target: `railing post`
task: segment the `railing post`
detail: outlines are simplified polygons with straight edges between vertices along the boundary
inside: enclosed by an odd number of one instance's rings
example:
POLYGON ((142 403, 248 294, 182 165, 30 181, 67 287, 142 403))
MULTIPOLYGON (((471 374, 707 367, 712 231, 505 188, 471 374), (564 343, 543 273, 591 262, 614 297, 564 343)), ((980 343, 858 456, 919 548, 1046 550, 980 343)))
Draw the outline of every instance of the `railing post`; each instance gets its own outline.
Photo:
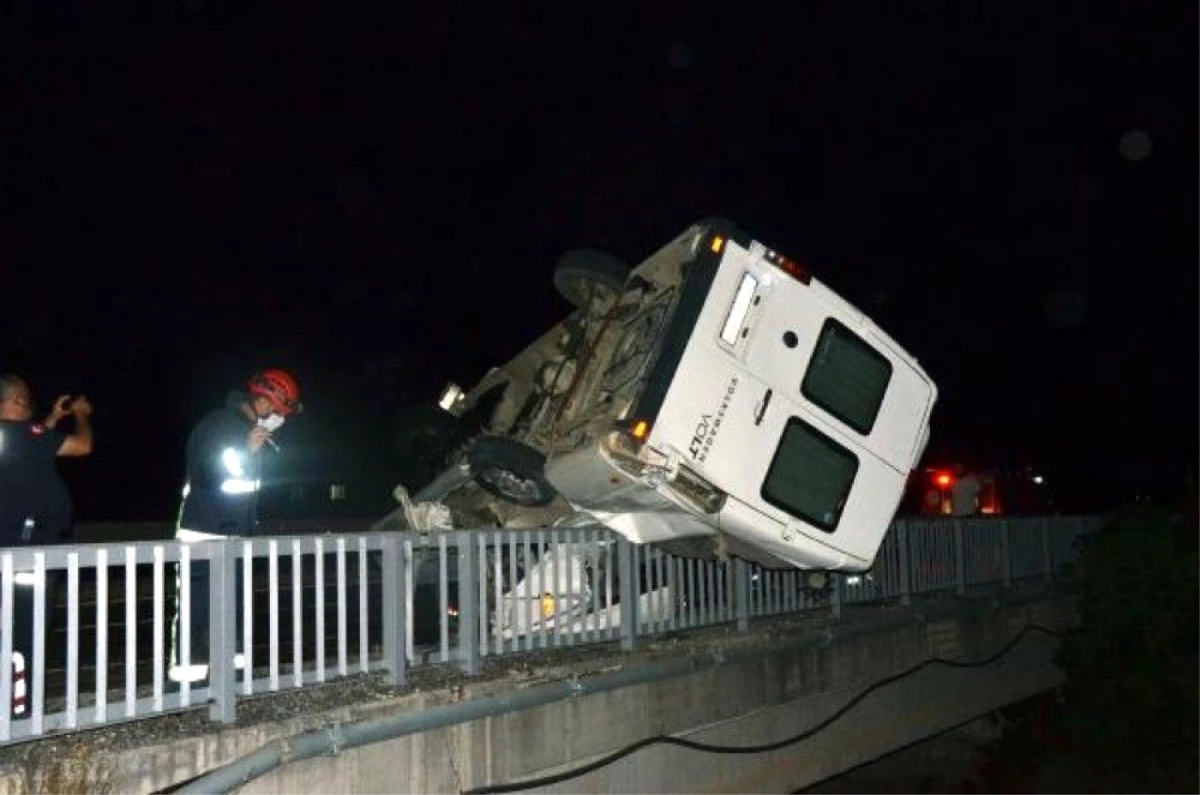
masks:
POLYGON ((1010 553, 1010 538, 1009 527, 1007 519, 1000 519, 1000 550, 1002 569, 1003 586, 1006 590, 1011 589, 1012 583, 1012 565, 1010 553))
POLYGON ((405 579, 405 569, 402 558, 403 548, 400 537, 395 532, 388 532, 382 536, 382 627, 384 654, 388 682, 394 686, 402 686, 405 682, 407 664, 405 648, 405 618, 407 614, 406 603, 409 593, 405 579))
POLYGON ((750 582, 751 563, 736 557, 733 561, 734 581, 734 601, 738 632, 745 632, 749 630, 750 609, 751 605, 750 582))
MULTIPOLYGON (((0 740, 8 741, 11 737, 12 699, 14 684, 12 675, 13 669, 13 652, 18 650, 13 647, 14 621, 18 620, 14 612, 14 582, 15 576, 12 551, 4 551, 0 565, 0 633, 0 701, 4 706, 0 718, 0 740)), ((73 728, 72 724, 68 723, 68 727, 73 728)))
POLYGON ((1050 517, 1042 517, 1042 548, 1044 564, 1044 577, 1045 581, 1049 582, 1052 575, 1052 568, 1050 538, 1050 517))
POLYGON ((620 600, 621 607, 620 634, 622 651, 633 651, 637 646, 637 636, 639 620, 638 605, 640 590, 640 571, 637 565, 638 547, 622 537, 617 539, 617 547, 620 600))
POLYGON ((472 532, 460 531, 455 535, 458 559, 458 607, 459 611, 457 636, 459 649, 460 667, 468 675, 478 675, 480 671, 480 647, 478 633, 479 610, 478 597, 478 577, 477 554, 472 532))
POLYGON ((209 684, 210 698, 209 719, 225 723, 236 722, 236 691, 235 670, 237 602, 236 597, 236 539, 225 538, 206 542, 210 576, 209 603, 209 684))
POLYGON ((911 604, 912 587, 911 580, 911 565, 908 532, 908 524, 906 520, 899 520, 894 526, 897 533, 899 572, 900 600, 902 605, 907 606, 911 604))
POLYGON ((957 592, 961 594, 965 593, 966 580, 965 563, 966 558, 965 553, 963 519, 956 519, 954 523, 955 556, 956 558, 956 582, 957 592))
POLYGON ((830 595, 831 607, 831 613, 834 618, 841 618, 843 610, 844 592, 844 586, 845 584, 843 575, 831 573, 832 581, 832 586, 830 595))

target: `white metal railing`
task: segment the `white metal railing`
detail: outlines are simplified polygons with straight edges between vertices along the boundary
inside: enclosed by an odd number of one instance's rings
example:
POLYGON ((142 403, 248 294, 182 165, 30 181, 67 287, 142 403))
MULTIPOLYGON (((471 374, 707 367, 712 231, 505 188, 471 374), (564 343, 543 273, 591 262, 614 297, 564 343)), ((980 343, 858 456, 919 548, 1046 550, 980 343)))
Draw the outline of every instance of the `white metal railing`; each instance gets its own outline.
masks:
MULTIPOLYGON (((619 641, 625 650, 662 633, 729 622, 744 631, 754 619, 822 608, 837 617, 845 604, 909 600, 916 594, 1045 580, 1074 557, 1076 538, 1099 527, 1101 516, 1006 518, 908 518, 895 521, 869 573, 833 578, 832 587, 820 593, 804 588, 801 571, 768 569, 736 559, 722 562, 679 558, 655 548, 634 545, 603 528, 453 531, 428 535, 404 533, 333 533, 243 538, 187 544, 171 540, 0 549, 0 704, 12 702, 20 675, 13 672, 15 629, 22 627, 28 703, 22 714, 0 709, 0 744, 207 706, 211 720, 233 722, 238 698, 305 686, 377 670, 399 685, 411 666, 448 663, 477 674, 482 658, 558 646, 619 641), (177 581, 188 584, 197 566, 209 570, 209 681, 175 686, 167 678, 177 581), (240 671, 233 662, 238 651, 245 657, 240 671)), ((179 627, 185 636, 196 607, 187 603, 179 627)))

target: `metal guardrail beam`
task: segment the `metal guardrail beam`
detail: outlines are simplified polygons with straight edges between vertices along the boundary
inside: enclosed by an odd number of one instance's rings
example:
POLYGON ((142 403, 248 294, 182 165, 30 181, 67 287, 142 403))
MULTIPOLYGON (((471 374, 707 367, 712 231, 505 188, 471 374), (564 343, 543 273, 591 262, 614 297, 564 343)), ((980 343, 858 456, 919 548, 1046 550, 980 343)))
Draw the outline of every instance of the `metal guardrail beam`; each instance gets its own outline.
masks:
MULTIPOLYGON (((317 533, 226 540, 182 545, 169 538, 0 550, 0 703, 11 702, 22 674, 32 676, 26 714, 0 714, 0 744, 205 706, 212 721, 233 722, 239 698, 328 681, 332 677, 382 670, 393 685, 404 684, 408 667, 445 662, 477 675, 485 658, 556 645, 615 642, 630 651, 646 638, 678 629, 731 622, 742 632, 758 617, 824 609, 836 618, 847 604, 892 601, 908 604, 913 594, 939 590, 962 593, 980 585, 1009 588, 1023 580, 1048 578, 1071 557, 1073 539, 1098 527, 1100 517, 1035 517, 958 520, 933 517, 897 520, 868 575, 836 578, 823 598, 801 588, 797 570, 770 570, 736 559, 727 562, 684 560, 630 542, 602 528, 454 531, 426 536, 392 532, 317 533), (174 568, 182 562, 187 569, 208 567, 210 681, 174 689, 166 681, 170 618, 175 608, 174 568), (25 661, 30 671, 18 671, 14 627, 28 621, 25 661), (245 653, 245 670, 234 668, 236 651, 245 653)), ((139 523, 131 536, 152 532, 149 523, 139 523)))

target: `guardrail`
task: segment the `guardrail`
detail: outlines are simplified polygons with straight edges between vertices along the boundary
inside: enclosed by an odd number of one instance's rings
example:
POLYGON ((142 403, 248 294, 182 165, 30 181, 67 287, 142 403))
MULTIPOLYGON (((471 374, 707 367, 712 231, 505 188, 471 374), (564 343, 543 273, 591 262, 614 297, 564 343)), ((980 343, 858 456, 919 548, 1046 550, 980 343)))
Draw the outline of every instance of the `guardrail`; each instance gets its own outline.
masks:
MULTIPOLYGON (((721 562, 678 558, 651 547, 636 546, 604 529, 464 530, 422 535, 406 533, 328 533, 231 539, 187 545, 168 540, 0 549, 0 704, 11 703, 27 683, 26 708, 19 714, 0 709, 0 745, 207 706, 212 721, 233 722, 238 699, 378 670, 399 686, 412 666, 453 664, 474 675, 484 658, 565 645, 617 642, 626 650, 662 633, 728 622, 744 632, 755 619, 807 610, 826 610, 837 617, 845 604, 910 600, 913 595, 1046 580, 1075 556, 1075 540, 1099 527, 1101 516, 896 520, 868 574, 834 577, 830 588, 818 593, 804 588, 797 570, 772 570, 737 559, 721 562), (183 583, 202 564, 210 571, 209 680, 200 686, 170 683, 166 677, 177 570, 183 583), (23 652, 26 682, 14 670, 14 625, 32 621, 31 648, 23 652), (234 667, 235 651, 246 657, 241 670, 234 667)), ((184 635, 193 607, 184 595, 184 635)))

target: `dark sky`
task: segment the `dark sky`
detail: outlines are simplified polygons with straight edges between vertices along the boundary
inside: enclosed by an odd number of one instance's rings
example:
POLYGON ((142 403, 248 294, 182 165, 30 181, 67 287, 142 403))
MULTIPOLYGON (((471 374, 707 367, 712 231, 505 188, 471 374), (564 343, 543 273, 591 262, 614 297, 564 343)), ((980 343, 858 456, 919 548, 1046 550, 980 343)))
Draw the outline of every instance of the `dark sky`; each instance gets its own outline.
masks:
POLYGON ((330 470, 373 470, 386 482, 400 464, 384 450, 388 412, 406 404, 431 402, 448 379, 469 385, 569 310, 550 283, 554 259, 572 245, 605 247, 635 263, 701 216, 724 215, 800 262, 869 314, 920 360, 942 389, 930 454, 992 464, 1037 463, 1065 490, 1096 503, 1177 482, 1197 454, 1197 23, 1195 3, 795 3, 771 16, 716 3, 589 13, 566 3, 527 17, 410 9, 405 19, 367 24, 194 1, 162 4, 154 17, 71 17, 65 12, 9 20, 0 80, 1 368, 25 372, 44 401, 61 391, 86 391, 93 398, 99 447, 90 459, 63 463, 81 518, 158 518, 174 514, 187 428, 258 366, 286 366, 301 378, 310 410, 287 431, 321 448, 330 470))

